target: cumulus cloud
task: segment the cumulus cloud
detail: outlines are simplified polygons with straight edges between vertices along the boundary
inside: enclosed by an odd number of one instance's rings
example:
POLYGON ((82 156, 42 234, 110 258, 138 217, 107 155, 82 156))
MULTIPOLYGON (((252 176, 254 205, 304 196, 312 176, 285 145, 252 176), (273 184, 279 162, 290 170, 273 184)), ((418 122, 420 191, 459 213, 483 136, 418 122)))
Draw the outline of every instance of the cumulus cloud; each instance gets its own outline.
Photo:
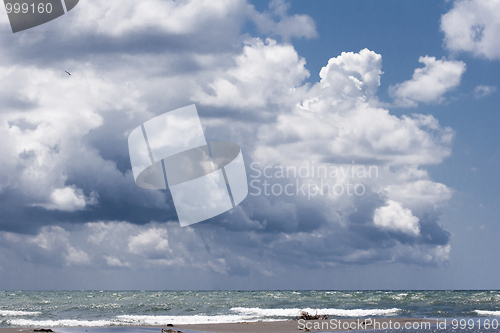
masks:
POLYGON ((13 250, 20 259, 29 262, 53 266, 69 266, 90 265, 91 261, 89 255, 83 250, 74 246, 71 242, 71 237, 70 232, 59 226, 54 226, 50 227, 43 227, 37 235, 27 235, 4 232, 0 232, 0 237, 2 240, 2 247, 13 250))
POLYGON ((478 57, 482 57, 493 60, 500 59, 500 42, 497 35, 500 31, 500 5, 497 1, 491 0, 458 0, 453 2, 453 8, 441 17, 441 29, 445 35, 444 43, 449 50, 455 52, 469 52, 478 57))
MULTIPOLYGON (((376 93, 382 73, 382 56, 366 49, 356 53, 344 53, 330 60, 320 73, 321 81, 312 86, 297 88, 295 98, 289 101, 288 109, 277 116, 275 123, 260 125, 257 134, 258 140, 252 157, 261 173, 254 171, 255 185, 265 194, 264 181, 268 182, 269 201, 277 206, 286 195, 279 196, 273 201, 272 186, 303 186, 314 189, 312 199, 308 196, 301 199, 298 191, 285 200, 294 205, 298 211, 295 216, 287 217, 287 227, 277 225, 269 219, 265 228, 284 228, 293 235, 293 240, 318 254, 318 261, 350 262, 355 261, 362 262, 392 260, 399 261, 442 262, 446 256, 439 256, 430 260, 437 246, 446 246, 449 236, 437 222, 440 208, 451 196, 452 191, 443 184, 433 182, 420 166, 439 163, 449 155, 453 132, 450 128, 442 128, 434 117, 419 115, 395 117, 386 110, 377 107, 376 93), (267 175, 279 174, 279 168, 311 169, 313 165, 331 170, 341 170, 328 177, 313 176, 276 179, 267 175), (313 211, 320 204, 322 215, 311 217, 308 224, 301 224, 301 211, 313 211), (376 176, 366 177, 358 175, 371 166, 377 167, 376 176), (345 189, 344 195, 321 195, 321 191, 333 189, 345 189), (415 256, 399 249, 401 245, 414 247, 422 256, 415 256), (354 184, 362 185, 366 192, 363 196, 352 195, 354 184), (385 233, 386 230, 399 231, 401 235, 385 233), (273 166, 271 172, 263 173, 268 166, 273 166), (409 203, 411 210, 400 203, 409 203), (304 234, 303 230, 315 230, 304 234), (321 249, 329 249, 329 255, 321 249), (349 186, 353 186, 349 195, 349 186)), ((277 239, 275 246, 286 248, 286 239, 277 239)), ((259 213, 251 211, 252 219, 259 220, 259 213)))
POLYGON ((81 250, 79 251, 72 247, 68 247, 68 252, 64 257, 67 264, 69 266, 73 264, 82 265, 88 265, 90 264, 90 260, 88 254, 81 250))
POLYGON ((407 233, 414 236, 418 236, 420 233, 419 220, 417 217, 413 216, 411 210, 403 208, 400 203, 390 200, 386 203, 389 205, 383 207, 377 208, 374 215, 374 224, 380 228, 407 233))
MULTIPOLYGON (((349 52, 344 52, 339 56, 329 60, 327 66, 323 67, 320 72, 321 81, 320 82, 320 87, 325 90, 328 94, 330 99, 334 94, 337 98, 341 97, 344 99, 355 97, 361 97, 365 99, 374 95, 380 84, 380 75, 382 75, 382 59, 381 55, 367 49, 363 49, 359 53, 349 52)), ((337 102, 334 99, 333 103, 337 102)))
POLYGON ((293 94, 294 89, 302 84, 303 80, 309 76, 309 72, 305 68, 305 59, 299 57, 292 45, 286 44, 279 44, 274 40, 268 39, 264 42, 259 38, 246 41, 241 54, 235 57, 235 66, 227 69, 222 75, 205 87, 198 87, 195 100, 205 105, 234 108, 238 111, 243 105, 245 109, 261 108, 271 103, 277 103, 286 98, 293 94))
POLYGON ((164 224, 152 223, 140 226, 127 222, 92 222, 78 228, 68 226, 64 227, 43 227, 36 235, 27 235, 5 232, 0 232, 1 248, 13 251, 16 260, 55 267, 82 266, 92 265, 104 269, 143 269, 157 266, 174 268, 189 267, 223 274, 227 274, 227 268, 225 262, 226 253, 210 242, 214 251, 210 255, 207 251, 199 234, 190 228, 180 228, 174 222, 164 224))
POLYGON ((131 237, 128 244, 128 248, 131 253, 139 254, 149 252, 165 252, 170 250, 167 235, 167 231, 164 229, 155 229, 153 228, 139 234, 139 235, 131 237))
POLYGON ((404 116, 400 118, 391 115, 387 110, 374 107, 370 102, 380 83, 382 60, 381 56, 366 49, 358 53, 343 53, 338 57, 330 59, 327 65, 320 72, 321 80, 307 91, 302 93, 303 101, 293 105, 290 112, 280 115, 275 124, 261 126, 258 133, 261 145, 257 149, 254 156, 265 163, 281 161, 285 163, 291 160, 302 161, 306 155, 309 160, 321 162, 351 162, 351 160, 392 164, 430 164, 439 163, 450 154, 449 145, 454 134, 450 128, 441 128, 436 119, 431 116, 415 115, 411 117, 404 116), (435 136, 430 135, 429 131, 434 132, 435 136))
POLYGON ((466 69, 465 63, 461 61, 449 60, 442 59, 437 61, 435 57, 424 56, 419 58, 419 62, 425 65, 424 67, 415 69, 412 79, 389 87, 389 93, 394 100, 397 106, 408 107, 416 107, 419 102, 428 103, 440 103, 444 101, 444 94, 455 88, 460 84, 461 78, 466 69))
POLYGON ((399 202, 404 203, 405 206, 409 207, 418 208, 419 205, 426 204, 431 206, 438 207, 446 202, 451 198, 453 191, 445 185, 431 181, 425 177, 424 179, 420 179, 410 182, 405 182, 397 178, 396 183, 389 185, 385 188, 387 192, 388 197, 399 202))
MULTIPOLYGON (((0 143, 3 169, 0 176, 0 193, 5 197, 1 205, 7 210, 18 209, 17 214, 36 212, 37 218, 32 223, 41 223, 58 212, 84 212, 90 207, 101 209, 101 198, 108 204, 125 199, 134 204, 145 203, 149 206, 166 207, 165 193, 146 192, 142 195, 136 193, 129 167, 123 168, 123 174, 117 167, 117 162, 128 157, 125 149, 120 150, 119 141, 126 139, 126 131, 135 121, 134 113, 141 109, 141 102, 134 88, 114 84, 112 80, 104 78, 91 69, 84 69, 71 77, 52 69, 42 69, 35 67, 5 66, 0 68, 1 86, 0 99, 2 106, 0 121, 4 140, 0 143), (103 126, 109 116, 114 116, 121 113, 126 115, 120 117, 122 125, 116 128, 103 126), (95 144, 88 141, 90 132, 105 127, 103 135, 95 144), (113 152, 113 161, 106 155, 107 151, 113 152), (122 195, 128 192, 133 196, 122 195)), ((116 126, 120 121, 114 120, 116 126)))
POLYGON ((59 189, 55 189, 50 195, 50 203, 38 205, 44 207, 49 210, 58 210, 70 212, 78 210, 82 210, 88 205, 92 205, 97 204, 97 195, 95 192, 91 192, 89 197, 86 197, 81 189, 78 189, 73 186, 69 186, 64 188, 59 189))

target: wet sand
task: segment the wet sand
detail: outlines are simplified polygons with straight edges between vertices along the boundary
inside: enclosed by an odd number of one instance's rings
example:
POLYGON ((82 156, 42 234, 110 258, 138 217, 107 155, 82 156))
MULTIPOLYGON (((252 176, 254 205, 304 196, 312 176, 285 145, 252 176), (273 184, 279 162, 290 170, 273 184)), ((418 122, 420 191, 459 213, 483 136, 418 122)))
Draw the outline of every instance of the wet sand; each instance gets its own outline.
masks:
MULTIPOLYGON (((401 318, 378 318, 374 319, 358 319, 336 319, 336 329, 330 320, 317 320, 299 321, 295 320, 283 321, 261 322, 226 323, 220 324, 207 324, 175 325, 174 327, 160 326, 127 326, 93 327, 51 328, 56 333, 108 333, 123 332, 136 333, 141 332, 148 333, 152 333, 156 332, 161 333, 163 329, 170 333, 177 333, 180 331, 188 333, 197 332, 228 333, 232 332, 255 333, 294 333, 303 331, 312 332, 324 332, 358 330, 385 329, 390 325, 393 329, 398 323, 401 329, 406 325, 420 325, 426 323, 436 324, 437 320, 429 319, 401 318), (374 323, 380 326, 373 326, 374 323), (310 329, 306 331, 306 327, 310 329)), ((29 333, 34 332, 34 328, 0 328, 0 333, 16 333, 20 332, 29 333)))

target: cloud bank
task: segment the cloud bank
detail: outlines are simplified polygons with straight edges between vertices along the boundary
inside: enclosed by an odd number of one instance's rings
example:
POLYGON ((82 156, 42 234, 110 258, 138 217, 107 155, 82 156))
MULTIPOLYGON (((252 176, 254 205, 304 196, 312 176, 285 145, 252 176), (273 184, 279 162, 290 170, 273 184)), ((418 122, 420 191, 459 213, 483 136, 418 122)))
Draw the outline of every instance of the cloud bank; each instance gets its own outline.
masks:
MULTIPOLYGON (((382 56, 368 49, 343 53, 326 60, 318 82, 304 83, 310 75, 305 62, 290 42, 295 38, 311 38, 317 35, 313 20, 305 15, 287 15, 288 4, 273 0, 267 12, 259 12, 244 0, 229 0, 216 3, 199 0, 179 2, 149 1, 88 1, 67 15, 47 24, 62 34, 22 35, 0 50, 4 62, 0 68, 0 124, 2 132, 0 180, 1 200, 0 247, 6 255, 0 256, 0 267, 15 267, 16 263, 101 271, 152 269, 188 269, 227 276, 268 276, 300 266, 320 269, 340 265, 394 262, 430 265, 446 264, 450 254, 449 234, 439 223, 440 212, 453 193, 451 188, 432 180, 424 167, 439 164, 450 155, 454 132, 430 115, 394 116, 386 109, 378 107, 377 92, 382 76, 382 56), (268 181, 272 185, 336 189, 356 184, 364 189, 363 195, 303 195, 301 191, 292 195, 250 195, 241 205, 228 212, 193 227, 179 228, 169 191, 146 191, 135 186, 128 161, 127 138, 130 131, 154 116, 196 102, 208 141, 238 142, 244 153, 250 180, 268 181), (255 169, 286 167, 299 169, 305 165, 341 170, 333 177, 257 177, 255 169), (268 37, 249 36, 241 25, 245 19, 268 37), (359 177, 358 170, 376 167, 376 176, 359 177), (64 69, 75 74, 68 78, 64 69)), ((424 68, 416 70, 412 79, 391 88, 396 100, 406 106, 442 101, 442 95, 457 86, 466 67, 462 62, 421 57, 424 68)))

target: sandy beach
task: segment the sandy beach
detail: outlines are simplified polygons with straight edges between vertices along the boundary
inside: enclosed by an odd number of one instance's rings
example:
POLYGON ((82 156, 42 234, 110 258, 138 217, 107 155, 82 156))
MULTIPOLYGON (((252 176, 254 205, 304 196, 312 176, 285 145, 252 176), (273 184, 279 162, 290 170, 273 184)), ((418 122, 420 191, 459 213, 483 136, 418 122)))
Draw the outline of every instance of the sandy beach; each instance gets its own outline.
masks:
MULTIPOLYGON (((424 325, 427 323, 434 325, 439 321, 432 319, 398 318, 378 318, 376 319, 346 319, 322 320, 296 321, 298 320, 261 322, 252 322, 232 323, 177 325, 173 327, 161 326, 123 326, 101 327, 92 327, 50 328, 57 333, 78 333, 82 332, 92 333, 115 332, 159 332, 163 329, 171 333, 179 333, 179 331, 188 333, 193 332, 201 332, 224 333, 236 332, 253 333, 282 333, 303 331, 312 332, 323 332, 357 330, 364 330, 393 328, 396 326, 403 328, 407 325, 415 326, 413 325, 424 325)), ((38 328, 0 328, 0 333, 33 332, 38 328)))

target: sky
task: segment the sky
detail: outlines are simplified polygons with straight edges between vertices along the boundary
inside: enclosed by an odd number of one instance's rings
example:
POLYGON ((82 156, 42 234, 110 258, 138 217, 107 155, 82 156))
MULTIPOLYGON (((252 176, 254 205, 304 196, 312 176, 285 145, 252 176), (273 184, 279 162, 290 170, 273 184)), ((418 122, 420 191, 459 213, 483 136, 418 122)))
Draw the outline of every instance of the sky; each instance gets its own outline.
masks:
POLYGON ((4 9, 0 17, 0 289, 33 290, 62 289, 133 290, 220 289, 500 289, 497 255, 499 251, 500 152, 499 143, 500 3, 492 0, 352 1, 142 0, 82 0, 72 11, 48 23, 13 35, 4 9), (181 228, 169 190, 144 190, 134 183, 126 139, 132 130, 151 118, 191 104, 196 105, 207 141, 233 142, 242 147, 250 193, 241 204, 217 217, 181 228))

